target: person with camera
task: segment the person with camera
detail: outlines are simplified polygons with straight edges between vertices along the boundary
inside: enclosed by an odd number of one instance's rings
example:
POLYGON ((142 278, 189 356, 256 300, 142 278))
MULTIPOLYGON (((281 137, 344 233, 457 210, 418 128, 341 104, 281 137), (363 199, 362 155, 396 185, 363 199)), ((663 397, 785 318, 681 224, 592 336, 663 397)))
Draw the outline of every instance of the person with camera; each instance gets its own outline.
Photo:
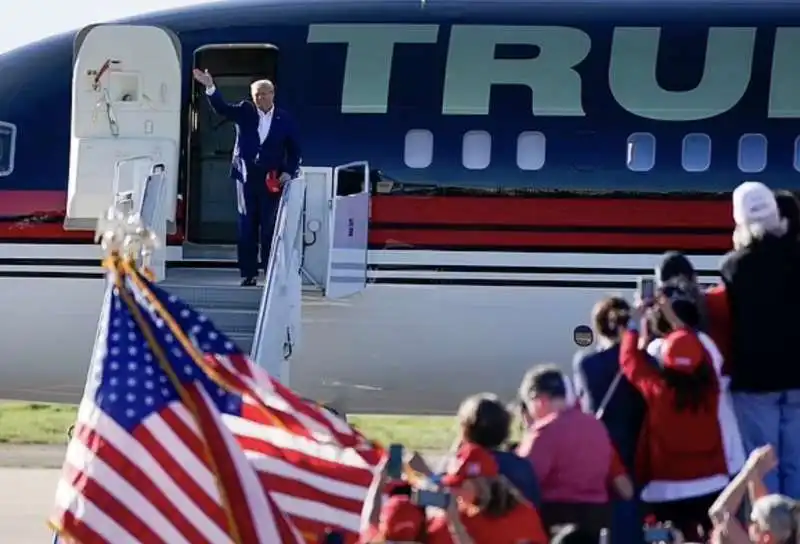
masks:
POLYGON ((706 513, 718 494, 729 482, 729 472, 718 414, 720 386, 710 355, 695 331, 680 323, 665 296, 659 295, 654 299, 645 299, 637 303, 621 342, 620 364, 623 374, 642 394, 647 405, 646 417, 636 459, 636 481, 643 485, 640 498, 658 522, 670 522, 692 542, 709 533, 710 523, 706 513), (640 329, 656 307, 673 328, 664 338, 660 349, 661 367, 654 367, 640 344, 640 329))
MULTIPOLYGON (((460 428, 456 452, 443 475, 437 476, 431 473, 421 456, 414 454, 407 464, 429 477, 413 484, 401 481, 400 445, 390 446, 389 459, 377 474, 365 504, 362 522, 362 542, 378 542, 377 538, 434 544, 516 544, 520 542, 543 544, 547 542, 537 511, 515 485, 501 473, 495 450, 508 439, 510 428, 510 415, 494 395, 480 394, 469 397, 462 403, 458 413, 460 428), (391 496, 385 506, 381 507, 381 489, 391 496), (390 475, 394 479, 387 488, 385 482, 390 475)), ((533 478, 533 470, 524 459, 520 460, 533 478)), ((522 483, 531 482, 523 474, 522 483)))
MULTIPOLYGON (((607 297, 597 303, 592 312, 592 322, 597 341, 596 346, 578 352, 573 360, 575 393, 584 412, 593 415, 605 425, 612 442, 628 474, 633 474, 637 442, 640 434, 645 411, 645 403, 641 395, 622 375, 619 364, 620 339, 629 321, 631 309, 627 301, 620 297, 607 297)), ((627 544, 641 538, 641 516, 637 497, 630 500, 613 499, 613 517, 610 534, 611 544, 627 544)))
POLYGON ((800 503, 782 495, 769 494, 763 483, 763 477, 778 466, 778 460, 774 447, 767 445, 755 449, 748 458, 744 468, 719 496, 708 512, 714 526, 714 536, 712 541, 719 544, 800 544, 800 503), (752 504, 749 527, 745 529, 736 518, 736 514, 739 510, 746 494, 752 504))

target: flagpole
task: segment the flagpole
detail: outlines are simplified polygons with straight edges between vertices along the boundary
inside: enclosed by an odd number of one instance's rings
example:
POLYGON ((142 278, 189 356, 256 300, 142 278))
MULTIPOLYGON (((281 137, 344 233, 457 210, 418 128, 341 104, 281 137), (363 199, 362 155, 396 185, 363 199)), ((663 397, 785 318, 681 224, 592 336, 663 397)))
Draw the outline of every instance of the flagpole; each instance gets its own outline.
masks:
POLYGON ((131 279, 137 272, 135 262, 129 258, 123 259, 119 257, 116 261, 115 289, 118 289, 119 296, 129 309, 137 326, 146 340, 155 359, 168 378, 182 400, 189 409, 198 425, 198 429, 203 437, 204 452, 207 460, 212 468, 216 486, 220 494, 223 510, 225 511, 235 544, 245 544, 242 538, 232 510, 232 505, 225 489, 219 479, 219 468, 208 446, 208 439, 205 437, 198 413, 197 405, 188 394, 172 368, 163 349, 156 339, 149 325, 144 318, 141 309, 134 296, 125 284, 124 279, 131 279))

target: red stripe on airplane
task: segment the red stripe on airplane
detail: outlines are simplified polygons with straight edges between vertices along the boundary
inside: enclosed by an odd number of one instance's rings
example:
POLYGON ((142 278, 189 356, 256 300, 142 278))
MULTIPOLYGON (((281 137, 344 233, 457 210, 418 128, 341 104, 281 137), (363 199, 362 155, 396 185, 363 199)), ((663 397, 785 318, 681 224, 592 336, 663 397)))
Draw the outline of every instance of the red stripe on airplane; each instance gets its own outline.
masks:
POLYGON ((607 227, 656 228, 684 227, 707 228, 733 228, 731 204, 729 200, 710 201, 637 199, 482 197, 432 197, 375 195, 372 200, 371 222, 379 223, 440 224, 471 226, 494 225, 545 227, 607 227))
POLYGON ((465 231, 372 229, 369 234, 370 248, 401 249, 418 249, 479 250, 511 251, 518 250, 538 250, 542 251, 573 248, 580 251, 622 249, 656 251, 665 251, 675 249, 686 251, 698 251, 714 253, 731 249, 731 235, 718 234, 670 234, 570 233, 560 233, 465 231))
MULTIPOLYGON (((63 228, 63 217, 65 216, 67 191, 17 190, 0 190, 0 241, 10 241, 31 242, 55 240, 79 243, 93 243, 95 233, 83 231, 68 231, 63 228)), ((168 242, 172 244, 181 243, 183 238, 180 228, 178 234, 169 236, 168 242)))

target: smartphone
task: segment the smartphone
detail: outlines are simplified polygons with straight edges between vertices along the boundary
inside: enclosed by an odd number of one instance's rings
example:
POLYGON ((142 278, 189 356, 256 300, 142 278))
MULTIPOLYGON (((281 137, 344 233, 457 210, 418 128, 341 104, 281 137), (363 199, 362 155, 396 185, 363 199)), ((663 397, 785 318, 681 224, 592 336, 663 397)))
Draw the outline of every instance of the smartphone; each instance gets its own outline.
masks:
POLYGON ((447 509, 450 503, 450 494, 442 492, 420 489, 416 489, 412 491, 411 499, 414 504, 423 507, 434 507, 442 509, 447 509))
POLYGON ((655 282, 654 278, 643 277, 639 277, 637 280, 637 287, 639 296, 643 302, 652 302, 655 298, 655 282))
POLYGON ((644 538, 646 543, 669 543, 673 542, 673 534, 670 528, 660 527, 646 527, 644 531, 644 538))
POLYGON ((403 467, 403 454, 404 450, 402 444, 391 444, 389 448, 389 458, 387 464, 387 474, 390 479, 399 479, 402 477, 403 467))

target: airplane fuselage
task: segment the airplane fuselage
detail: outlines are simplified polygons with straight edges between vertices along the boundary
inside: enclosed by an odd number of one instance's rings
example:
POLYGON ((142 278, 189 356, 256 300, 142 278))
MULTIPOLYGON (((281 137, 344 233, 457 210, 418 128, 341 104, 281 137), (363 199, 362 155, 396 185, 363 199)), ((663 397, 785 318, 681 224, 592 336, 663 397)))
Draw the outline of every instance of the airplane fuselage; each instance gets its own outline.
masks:
MULTIPOLYGON (((510 394, 529 365, 548 360, 569 369, 572 353, 584 345, 591 306, 607 292, 631 292, 637 276, 649 274, 660 252, 677 248, 692 253, 705 281, 713 282, 718 258, 730 245, 731 218, 726 193, 743 179, 756 179, 776 188, 798 189, 800 94, 800 8, 772 0, 730 7, 716 1, 682 2, 510 1, 491 3, 434 1, 375 4, 345 2, 231 2, 139 17, 128 23, 164 26, 175 34, 181 54, 181 125, 176 232, 171 236, 168 258, 170 269, 234 268, 229 259, 196 258, 205 247, 229 246, 235 240, 235 202, 227 174, 233 130, 210 112, 200 89, 190 83, 193 66, 209 67, 228 101, 245 98, 249 82, 258 76, 276 80, 278 105, 290 112, 301 129, 304 167, 332 167, 353 161, 368 161, 373 172, 368 261, 369 285, 360 294, 336 302, 309 296, 303 310, 303 348, 292 359, 291 385, 311 397, 341 401, 348 410, 449 411, 468 393, 484 389, 510 394)), ((5 356, 0 365, 0 397, 75 402, 82 391, 104 285, 91 232, 63 229, 67 208, 72 118, 74 34, 55 37, 0 56, 0 303, 9 313, 0 334, 5 356)), ((108 121, 100 110, 92 122, 102 129, 108 121)))

